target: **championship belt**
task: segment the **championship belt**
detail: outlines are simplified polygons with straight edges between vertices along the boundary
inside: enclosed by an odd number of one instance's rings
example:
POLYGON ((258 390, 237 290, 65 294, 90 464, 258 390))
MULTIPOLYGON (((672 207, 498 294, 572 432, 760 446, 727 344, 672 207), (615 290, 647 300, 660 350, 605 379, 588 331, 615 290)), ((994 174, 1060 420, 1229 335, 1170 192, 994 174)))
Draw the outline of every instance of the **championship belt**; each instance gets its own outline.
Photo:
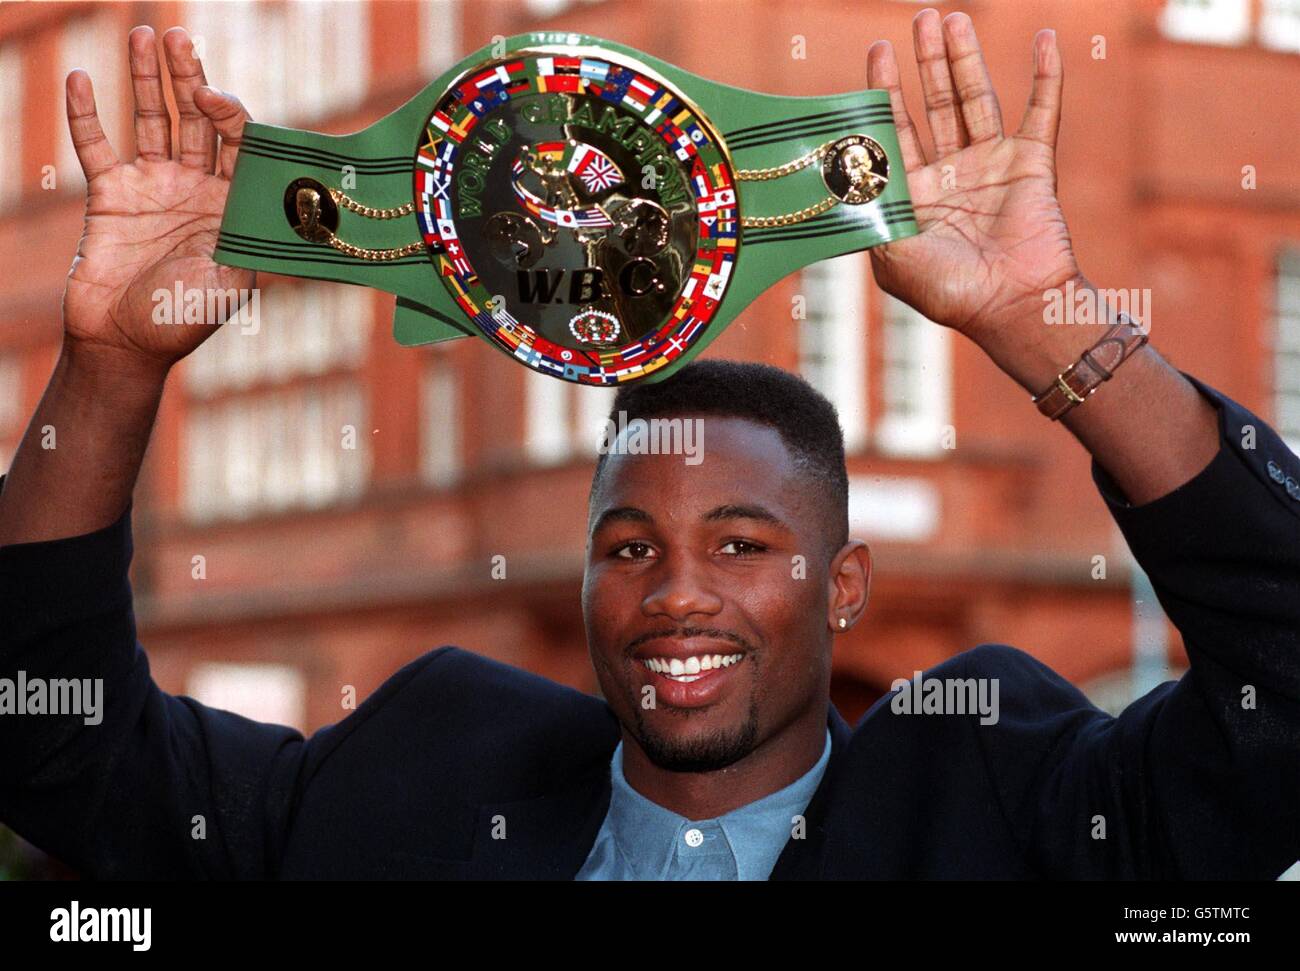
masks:
POLYGON ((397 110, 356 134, 337 136, 261 124, 246 124, 214 258, 219 264, 361 285, 396 294, 394 334, 399 344, 417 345, 466 336, 480 337, 536 371, 579 383, 603 385, 666 377, 701 351, 760 293, 801 266, 917 233, 887 93, 871 90, 821 97, 778 97, 716 84, 619 44, 577 34, 540 31, 508 38, 471 55, 397 110))

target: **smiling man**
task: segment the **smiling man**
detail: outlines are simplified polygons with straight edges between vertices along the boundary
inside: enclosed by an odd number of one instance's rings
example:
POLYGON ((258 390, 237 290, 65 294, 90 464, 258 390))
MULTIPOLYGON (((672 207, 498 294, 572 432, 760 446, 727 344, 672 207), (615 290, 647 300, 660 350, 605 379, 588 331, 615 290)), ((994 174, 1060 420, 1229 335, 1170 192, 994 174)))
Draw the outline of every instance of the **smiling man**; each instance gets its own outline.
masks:
POLYGON ((136 640, 130 585, 130 498, 168 371, 218 326, 154 327, 149 295, 176 286, 248 290, 253 276, 210 260, 246 116, 236 99, 208 88, 183 30, 163 37, 180 121, 173 141, 152 31, 138 27, 129 38, 139 159, 124 165, 104 138, 84 72, 67 79, 70 130, 89 183, 85 230, 64 296, 64 351, 0 492, 1 677, 33 683, 71 678, 103 680, 102 722, 62 715, 14 716, 0 703, 0 820, 90 877, 390 877, 596 879, 1278 877, 1300 856, 1300 461, 1258 416, 1166 363, 1128 319, 1103 328, 1045 326, 1042 306, 1053 293, 1085 289, 1054 188, 1062 73, 1054 34, 1037 35, 1030 102, 1017 133, 1007 136, 969 17, 924 11, 915 19, 915 45, 934 151, 928 160, 902 98, 893 50, 879 42, 867 54, 870 84, 889 90, 921 234, 871 251, 880 287, 973 341, 1038 403, 1025 421, 1059 420, 1091 454, 1094 483, 1184 638, 1192 670, 1109 718, 1045 666, 1011 647, 984 644, 930 671, 924 681, 949 688, 912 699, 902 687, 850 728, 829 702, 832 642, 868 609, 869 550, 848 535, 844 448, 834 409, 803 381, 768 366, 696 361, 662 383, 623 388, 613 406, 620 419, 701 422, 704 460, 610 448, 593 477, 582 609, 602 701, 456 647, 440 647, 404 667, 348 718, 309 737, 162 693, 136 640), (995 713, 960 704, 963 695, 994 700, 995 713), (46 427, 57 428, 58 448, 40 447, 46 427))

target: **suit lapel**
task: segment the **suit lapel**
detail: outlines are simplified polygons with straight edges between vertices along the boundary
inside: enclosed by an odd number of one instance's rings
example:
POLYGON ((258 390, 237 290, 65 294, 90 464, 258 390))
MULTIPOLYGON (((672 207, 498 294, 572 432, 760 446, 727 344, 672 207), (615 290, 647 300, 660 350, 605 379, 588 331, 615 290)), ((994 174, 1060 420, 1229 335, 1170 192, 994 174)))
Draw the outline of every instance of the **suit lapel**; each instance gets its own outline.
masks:
POLYGON ((611 791, 608 765, 600 771, 589 775, 570 788, 528 800, 487 804, 480 807, 475 832, 471 878, 489 880, 512 879, 573 880, 590 852, 608 809, 611 791))
POLYGON ((806 829, 803 839, 789 838, 770 876, 770 880, 820 880, 825 858, 826 828, 829 804, 837 773, 843 762, 844 753, 852 737, 852 731, 832 702, 829 706, 828 723, 831 735, 831 753, 825 773, 804 814, 806 829))

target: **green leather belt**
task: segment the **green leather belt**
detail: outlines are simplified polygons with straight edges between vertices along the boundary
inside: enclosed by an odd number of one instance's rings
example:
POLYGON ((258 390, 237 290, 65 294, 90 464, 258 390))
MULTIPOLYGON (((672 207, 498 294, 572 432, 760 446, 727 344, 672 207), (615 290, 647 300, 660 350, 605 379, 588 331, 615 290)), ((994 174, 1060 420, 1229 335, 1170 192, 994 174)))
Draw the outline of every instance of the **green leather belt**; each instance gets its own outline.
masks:
POLYGON ((716 84, 617 43, 576 34, 540 32, 508 38, 469 56, 395 111, 359 133, 339 136, 254 123, 247 124, 215 252, 217 262, 256 270, 363 285, 397 295, 393 335, 404 346, 477 336, 539 372, 595 386, 664 378, 702 350, 762 291, 801 266, 917 233, 886 91, 870 90, 823 97, 778 97, 716 84))

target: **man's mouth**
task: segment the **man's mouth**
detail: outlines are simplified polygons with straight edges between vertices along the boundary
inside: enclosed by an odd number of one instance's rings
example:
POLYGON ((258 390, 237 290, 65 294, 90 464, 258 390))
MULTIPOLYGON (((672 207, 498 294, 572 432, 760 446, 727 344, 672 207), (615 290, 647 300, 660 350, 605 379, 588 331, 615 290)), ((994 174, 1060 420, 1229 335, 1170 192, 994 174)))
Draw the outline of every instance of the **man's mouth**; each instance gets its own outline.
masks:
POLYGON ((720 670, 737 663, 744 657, 744 652, 730 654, 709 654, 693 655, 685 658, 651 657, 640 659, 642 664, 650 671, 663 676, 674 682, 685 684, 694 682, 708 675, 711 671, 720 670))

